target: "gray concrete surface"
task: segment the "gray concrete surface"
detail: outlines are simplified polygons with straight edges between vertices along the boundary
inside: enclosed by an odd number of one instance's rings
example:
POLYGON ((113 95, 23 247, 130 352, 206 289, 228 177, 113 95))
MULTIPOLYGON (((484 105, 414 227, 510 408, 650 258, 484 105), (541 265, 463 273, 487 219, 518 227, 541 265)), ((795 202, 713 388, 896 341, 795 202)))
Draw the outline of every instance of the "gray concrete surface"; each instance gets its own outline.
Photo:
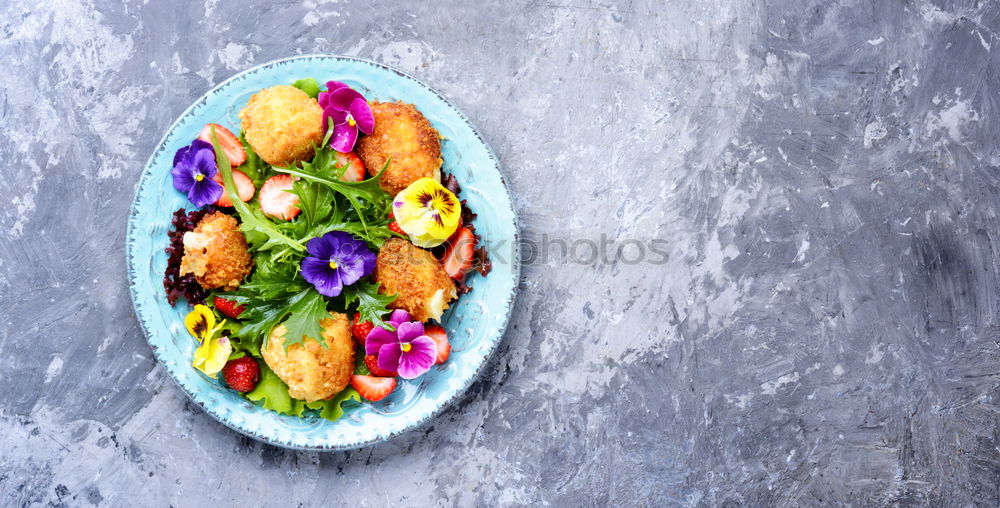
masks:
POLYGON ((995 506, 1000 504, 1000 452, 997 389, 1000 378, 1000 146, 997 142, 1000 4, 987 1, 676 0, 658 3, 587 0, 517 1, 487 4, 192 0, 188 1, 12 0, 0 4, 0 162, 0 317, 0 505, 215 506, 299 505, 398 506, 550 505, 557 506, 995 506), (360 451, 325 454, 289 452, 254 442, 224 428, 190 404, 156 364, 133 315, 127 291, 123 241, 127 209, 142 166, 165 129, 196 97, 238 70, 282 56, 321 52, 360 56, 398 67, 439 89, 471 117, 501 158, 528 240, 666 240, 668 263, 574 262, 555 253, 526 265, 512 325, 481 383, 426 430, 360 451))

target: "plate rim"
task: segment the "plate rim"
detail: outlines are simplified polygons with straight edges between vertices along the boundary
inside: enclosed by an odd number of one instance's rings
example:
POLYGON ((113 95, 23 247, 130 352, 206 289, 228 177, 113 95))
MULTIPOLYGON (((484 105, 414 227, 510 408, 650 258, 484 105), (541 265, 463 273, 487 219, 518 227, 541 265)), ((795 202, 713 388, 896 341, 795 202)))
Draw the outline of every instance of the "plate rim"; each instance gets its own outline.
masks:
POLYGON ((481 376, 502 342, 509 326, 520 287, 521 262, 520 251, 520 220, 498 156, 479 130, 463 112, 443 94, 414 76, 388 65, 359 57, 331 54, 315 53, 281 58, 264 62, 231 75, 201 95, 176 117, 155 145, 140 174, 131 201, 127 218, 125 241, 125 254, 130 298, 134 315, 139 323, 145 339, 158 363, 189 400, 197 405, 214 419, 231 430, 265 443, 287 449, 306 451, 337 451, 358 449, 382 443, 423 427, 453 405, 481 376), (141 314, 138 303, 137 272, 133 262, 133 235, 140 193, 149 181, 152 164, 170 135, 184 118, 190 114, 195 107, 208 101, 210 97, 233 80, 271 66, 297 60, 310 59, 348 61, 368 65, 395 73, 426 89, 454 111, 468 127, 486 150, 499 177, 510 208, 513 228, 513 238, 511 266, 513 285, 506 299, 506 313, 496 338, 489 346, 482 361, 473 374, 464 380, 454 394, 425 415, 400 429, 387 434, 359 441, 332 445, 324 444, 298 444, 280 441, 237 426, 208 407, 172 373, 161 356, 160 349, 152 344, 149 326, 141 314))

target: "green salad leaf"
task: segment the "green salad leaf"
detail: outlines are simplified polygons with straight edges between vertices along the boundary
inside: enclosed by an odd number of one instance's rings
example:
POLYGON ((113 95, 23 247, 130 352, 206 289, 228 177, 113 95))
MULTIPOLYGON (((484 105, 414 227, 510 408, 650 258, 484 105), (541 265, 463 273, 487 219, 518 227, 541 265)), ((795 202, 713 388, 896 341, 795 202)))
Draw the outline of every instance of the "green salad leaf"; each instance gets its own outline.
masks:
POLYGON ((317 98, 320 91, 319 83, 313 78, 304 78, 306 79, 301 79, 293 83, 292 86, 301 90, 307 94, 312 98, 317 98))
POLYGON ((289 415, 301 416, 306 404, 302 400, 293 399, 288 393, 288 386, 262 361, 258 361, 261 377, 256 387, 245 395, 249 400, 266 409, 289 415))
POLYGON ((284 324, 287 329, 285 335, 284 346, 286 350, 293 344, 302 343, 306 337, 313 338, 325 348, 329 347, 322 335, 323 329, 320 321, 330 317, 327 308, 327 301, 314 289, 309 289, 293 297, 295 301, 288 306, 289 315, 284 324))
POLYGON ((383 320, 382 316, 389 313, 388 305, 396 299, 396 295, 385 295, 378 292, 380 284, 366 281, 360 281, 352 285, 345 287, 343 293, 346 305, 357 304, 357 310, 360 314, 360 321, 369 321, 378 326, 393 330, 393 326, 383 320))
POLYGON ((287 385, 269 368, 265 362, 259 361, 261 373, 261 378, 254 390, 246 393, 246 397, 258 406, 284 414, 301 417, 305 414, 307 409, 317 411, 319 416, 325 419, 333 421, 343 416, 345 404, 355 403, 359 404, 362 400, 359 393, 352 387, 347 387, 330 399, 311 402, 307 402, 293 398, 289 395, 287 385))
POLYGON ((305 246, 281 233, 274 225, 259 209, 252 209, 240 199, 232 175, 232 168, 229 160, 219 143, 213 126, 212 131, 212 142, 216 157, 219 171, 222 175, 225 190, 240 217, 242 231, 255 231, 268 237, 265 242, 256 246, 256 250, 267 250, 283 245, 297 251, 305 251, 305 246))

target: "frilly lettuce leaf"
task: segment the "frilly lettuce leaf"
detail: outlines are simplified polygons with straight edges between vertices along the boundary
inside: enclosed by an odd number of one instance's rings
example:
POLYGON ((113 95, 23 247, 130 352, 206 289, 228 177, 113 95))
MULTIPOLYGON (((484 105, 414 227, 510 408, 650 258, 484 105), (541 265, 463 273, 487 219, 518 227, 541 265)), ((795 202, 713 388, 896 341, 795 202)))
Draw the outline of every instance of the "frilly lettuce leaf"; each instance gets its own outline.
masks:
POLYGON ((292 398, 288 393, 288 387, 263 361, 259 361, 261 372, 261 379, 256 388, 246 394, 247 398, 263 408, 275 411, 283 414, 302 417, 307 410, 317 411, 319 417, 332 421, 336 420, 344 415, 344 404, 361 403, 361 397, 355 389, 349 386, 329 400, 323 400, 308 403, 304 401, 292 398))

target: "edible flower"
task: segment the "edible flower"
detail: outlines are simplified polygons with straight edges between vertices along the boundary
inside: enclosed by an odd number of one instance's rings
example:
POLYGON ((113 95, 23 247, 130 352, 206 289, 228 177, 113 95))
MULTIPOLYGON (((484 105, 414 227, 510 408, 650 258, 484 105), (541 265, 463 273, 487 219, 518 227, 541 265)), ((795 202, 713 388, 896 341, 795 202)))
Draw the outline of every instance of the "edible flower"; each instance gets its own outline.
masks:
POLYGON ((427 248, 435 247, 445 242, 457 229, 461 216, 461 206, 457 197, 433 178, 420 178, 396 195, 393 201, 393 213, 400 227, 416 246, 427 248))
POLYGON ((215 378, 225 365, 233 349, 229 338, 225 336, 215 337, 216 333, 224 326, 225 320, 216 325, 215 315, 209 307, 199 304, 185 317, 185 325, 187 329, 201 344, 195 351, 192 365, 210 377, 215 378))
POLYGON ((323 111, 323 125, 328 126, 332 121, 333 127, 333 133, 330 139, 330 147, 337 151, 344 152, 352 151, 358 136, 358 129, 367 134, 372 134, 374 127, 374 116, 368 103, 361 94, 344 83, 336 81, 328 81, 326 92, 320 92, 317 100, 323 111))
POLYGON ((216 160, 212 145, 197 138, 189 146, 183 147, 176 152, 173 163, 172 173, 174 189, 187 194, 189 200, 196 206, 201 207, 215 202, 222 196, 223 188, 221 184, 213 179, 217 172, 216 160))
POLYGON ((364 242, 345 232, 335 231, 310 239, 306 246, 308 254, 301 263, 301 272, 306 281, 314 285, 320 294, 330 297, 338 296, 345 286, 353 284, 373 271, 376 263, 376 255, 372 253, 364 242))
POLYGON ((426 334, 422 323, 411 320, 409 313, 403 310, 395 310, 387 321, 396 328, 394 332, 381 327, 376 327, 367 335, 365 343, 366 355, 377 355, 377 364, 380 369, 397 372, 403 379, 413 379, 428 371, 434 365, 437 352, 436 342, 426 334))

